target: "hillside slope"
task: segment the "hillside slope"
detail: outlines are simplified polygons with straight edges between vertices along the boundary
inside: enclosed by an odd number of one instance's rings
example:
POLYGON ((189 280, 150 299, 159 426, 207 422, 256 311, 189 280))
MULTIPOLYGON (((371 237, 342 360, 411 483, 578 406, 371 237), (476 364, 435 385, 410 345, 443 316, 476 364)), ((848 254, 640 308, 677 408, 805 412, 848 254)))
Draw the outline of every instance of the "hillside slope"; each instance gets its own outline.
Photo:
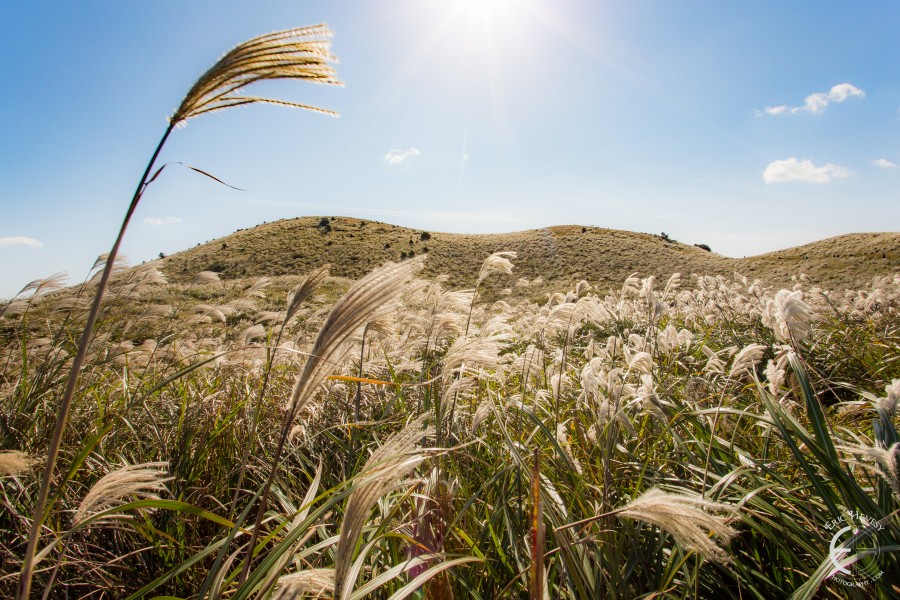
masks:
POLYGON ((455 234, 415 230, 379 222, 346 217, 303 217, 259 225, 167 257, 161 266, 172 281, 189 281, 199 271, 218 271, 225 278, 300 274, 325 263, 331 263, 333 275, 356 279, 382 263, 425 253, 429 254, 425 276, 448 274, 452 286, 472 286, 482 260, 499 249, 517 251, 515 277, 538 278, 557 288, 584 279, 601 287, 619 285, 630 273, 665 278, 675 272, 716 275, 737 272, 771 285, 789 285, 791 277, 805 272, 815 283, 831 289, 861 288, 877 276, 888 276, 900 271, 900 233, 851 234, 754 257, 735 259, 649 234, 580 226, 560 226, 503 234, 455 234))

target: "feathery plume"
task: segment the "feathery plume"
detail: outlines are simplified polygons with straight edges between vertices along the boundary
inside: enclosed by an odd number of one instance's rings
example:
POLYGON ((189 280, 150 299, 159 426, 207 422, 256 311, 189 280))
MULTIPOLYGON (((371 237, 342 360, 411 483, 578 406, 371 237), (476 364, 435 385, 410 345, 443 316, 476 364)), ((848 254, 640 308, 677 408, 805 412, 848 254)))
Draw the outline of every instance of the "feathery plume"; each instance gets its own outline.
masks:
POLYGON ((900 379, 893 379, 891 383, 885 387, 886 397, 878 399, 877 407, 886 414, 887 414, 892 421, 895 415, 896 415, 898 404, 900 404, 900 379))
POLYGON ((312 26, 281 31, 257 37, 239 45, 227 53, 194 84, 170 119, 171 123, 180 124, 199 115, 232 107, 261 102, 310 110, 336 116, 335 112, 313 106, 266 98, 239 95, 243 88, 258 81, 280 79, 300 79, 305 81, 342 86, 332 66, 337 60, 329 51, 331 32, 325 25, 312 26))
POLYGON ((479 404, 473 416, 471 428, 473 433, 476 432, 479 427, 493 412, 493 400, 489 398, 479 404))
POLYGON ((66 272, 61 272, 43 279, 39 279, 31 282, 21 289, 19 295, 33 290, 33 296, 38 297, 47 293, 58 290, 64 287, 67 276, 66 272))
POLYGON ((497 273, 511 274, 513 270, 514 266, 511 260, 517 257, 516 252, 508 251, 500 251, 492 254, 484 261, 478 275, 476 287, 486 278, 492 274, 497 273))
POLYGON ((201 271, 196 275, 192 281, 192 285, 207 285, 221 283, 221 279, 219 273, 212 271, 201 271))
POLYGON ((556 439, 559 446, 573 466, 579 476, 583 473, 582 465, 575 456, 572 450, 568 428, 566 423, 558 423, 556 431, 556 439))
POLYGON ((226 322, 228 316, 234 313, 233 307, 227 305, 219 306, 213 306, 204 304, 200 304, 194 307, 194 312, 198 314, 201 317, 208 317, 222 322, 226 322))
POLYGON ((647 374, 652 374, 654 366, 654 362, 652 356, 648 353, 643 351, 639 351, 628 359, 629 370, 647 374))
POLYGON ((363 467, 358 478, 362 483, 349 496, 340 530, 335 559, 335 598, 341 598, 352 589, 354 581, 347 580, 355 549, 371 510, 379 498, 395 487, 400 479, 404 477, 426 458, 425 452, 415 451, 416 447, 422 440, 435 434, 432 426, 423 428, 425 420, 431 416, 426 413, 408 424, 404 429, 390 437, 383 445, 375 451, 363 467))
POLYGON ((642 521, 658 526, 671 534, 680 545, 718 563, 728 564, 731 559, 724 549, 710 538, 710 532, 726 544, 739 532, 728 524, 726 518, 712 513, 735 510, 731 506, 692 495, 669 493, 656 488, 652 488, 617 512, 620 516, 642 521))
POLYGON ((265 338, 267 333, 265 327, 259 324, 257 324, 246 328, 238 336, 239 343, 244 344, 248 344, 253 341, 265 338))
POLYGON ((777 338, 784 343, 793 340, 799 343, 809 339, 811 332, 810 324, 815 316, 810 306, 802 299, 803 295, 802 291, 791 291, 783 289, 777 292, 774 299, 768 301, 762 323, 772 328, 777 338))
POLYGON ((14 450, 0 452, 0 476, 15 476, 31 468, 38 460, 23 452, 14 450))
POLYGON ((289 321, 296 313, 304 301, 309 298, 327 277, 329 273, 330 265, 326 264, 310 272, 302 282, 290 290, 287 299, 287 310, 284 322, 289 321))
POLYGON ((486 369, 495 368, 499 363, 499 353, 503 345, 510 338, 502 335, 483 337, 461 336, 456 338, 444 356, 442 373, 444 382, 447 383, 457 372, 461 373, 466 369, 473 369, 477 367, 486 369))
POLYGON ((172 480, 172 477, 167 477, 168 462, 152 462, 125 466, 109 473, 96 482, 83 499, 75 513, 73 520, 73 528, 92 515, 120 504, 131 498, 138 499, 159 499, 158 493, 165 490, 165 482, 172 480))
POLYGON ((311 394, 328 376, 333 358, 344 341, 367 322, 376 319, 390 309, 390 303, 402 292, 402 285, 410 280, 423 266, 424 257, 417 258, 396 264, 390 263, 372 272, 354 284, 333 308, 321 327, 301 376, 297 379, 290 402, 290 414, 292 419, 309 398, 311 394))
POLYGON ((752 372, 761 359, 766 349, 766 345, 756 344, 755 343, 747 346, 740 351, 735 357, 733 361, 729 376, 741 375, 746 372, 752 372))
POLYGON ((271 285, 271 278, 263 276, 258 279, 248 288, 244 291, 243 296, 247 298, 253 297, 260 298, 265 298, 264 290, 271 285))
POLYGON ((316 597, 321 598, 330 598, 334 591, 335 570, 331 568, 309 569, 287 575, 278 579, 277 587, 270 600, 292 600, 296 598, 316 597))
POLYGON ((781 388, 783 387, 786 376, 786 370, 782 368, 773 360, 769 360, 766 367, 765 372, 767 383, 767 387, 769 392, 773 397, 777 397, 781 388))
POLYGON ((876 465, 878 471, 884 478, 897 495, 900 496, 900 465, 898 465, 898 456, 900 456, 900 443, 895 443, 888 448, 878 446, 872 447, 864 445, 848 446, 838 446, 838 448, 852 454, 864 456, 865 461, 855 461, 869 468, 876 465))
MULTIPOLYGON (((109 259, 109 253, 104 253, 99 256, 92 267, 92 271, 96 271, 89 281, 93 282, 102 279, 104 270, 107 266, 109 259)), ((127 255, 117 254, 110 267, 110 276, 114 276, 125 271, 129 268, 127 255)))
POLYGON ((253 322, 257 324, 268 324, 270 325, 283 322, 285 318, 286 313, 279 311, 260 311, 253 317, 253 322))
POLYGON ((139 316, 138 320, 162 318, 170 317, 174 311, 171 305, 151 305, 145 309, 145 311, 139 316))

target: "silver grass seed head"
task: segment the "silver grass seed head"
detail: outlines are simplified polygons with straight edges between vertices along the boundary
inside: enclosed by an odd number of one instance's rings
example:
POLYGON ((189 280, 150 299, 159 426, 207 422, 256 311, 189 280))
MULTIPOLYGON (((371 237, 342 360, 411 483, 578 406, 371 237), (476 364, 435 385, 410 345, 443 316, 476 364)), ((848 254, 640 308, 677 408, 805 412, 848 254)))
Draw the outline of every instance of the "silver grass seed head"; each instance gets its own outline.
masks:
POLYGON ((269 277, 264 276, 258 279, 249 287, 244 291, 243 296, 247 298, 265 298, 264 290, 270 286, 272 282, 269 277))
POLYGON ((256 324, 244 329, 238 336, 239 343, 244 344, 248 344, 254 341, 260 340, 265 338, 267 334, 266 328, 260 324, 256 324))
POLYGON ((567 422, 557 424, 556 435, 557 443, 563 451, 579 476, 583 473, 583 468, 580 462, 574 454, 572 450, 571 439, 567 422))
POLYGON ((893 379, 891 383, 885 387, 886 397, 882 398, 878 400, 878 407, 893 419, 896 414, 898 405, 900 402, 900 379, 893 379))
MULTIPOLYGON (((99 280, 105 267, 109 257, 109 253, 104 253, 97 258, 92 268, 95 272, 90 281, 94 282, 99 280)), ((111 274, 112 277, 123 272, 128 269, 128 257, 120 253, 115 258, 111 274)))
POLYGON ((382 446, 374 451, 363 467, 358 478, 362 483, 348 497, 340 530, 335 559, 335 590, 337 599, 344 597, 344 591, 352 587, 353 581, 345 581, 353 559, 353 554, 364 527, 372 508, 383 495, 394 489, 397 483, 401 480, 426 458, 426 453, 415 448, 423 441, 433 436, 435 428, 423 426, 429 415, 425 414, 409 423, 404 429, 388 438, 382 446))
POLYGON ((765 372, 768 390, 771 395, 777 397, 784 384, 786 376, 786 370, 783 368, 779 368, 776 362, 769 359, 765 372))
POLYGON ((341 85, 332 66, 338 60, 329 52, 331 32, 324 24, 280 31, 258 37, 240 44, 221 57, 209 70, 196 81, 170 119, 175 125, 183 125, 190 119, 203 114, 233 107, 257 103, 267 103, 310 110, 336 116, 335 112, 313 106, 259 97, 240 95, 244 88, 258 81, 280 79, 295 79, 324 84, 341 85))
POLYGON ((233 308, 226 305, 224 306, 213 306, 205 304, 200 304, 194 307, 194 312, 197 313, 197 322, 207 322, 214 320, 226 322, 228 316, 234 313, 233 308))
POLYGON ((856 455, 861 455, 864 460, 858 462, 868 467, 874 467, 886 481, 895 493, 900 497, 900 465, 898 461, 900 457, 900 443, 895 443, 888 448, 884 448, 879 444, 873 447, 864 445, 846 446, 839 446, 840 450, 856 455))
POLYGON ((20 474, 29 469, 36 464, 39 460, 23 452, 16 450, 8 450, 6 451, 0 451, 0 477, 7 476, 15 476, 20 474))
POLYGON ((514 266, 511 260, 517 258, 517 253, 512 251, 500 251, 492 254, 484 261, 478 275, 476 287, 486 278, 491 275, 497 273, 508 274, 512 274, 514 266))
POLYGON ((245 314, 255 312, 256 308, 256 301, 250 297, 240 297, 229 301, 224 306, 230 310, 229 314, 245 314))
POLYGON ((739 532, 728 524, 728 518, 715 513, 727 512, 731 514, 734 508, 726 504, 707 500, 698 496, 665 492, 657 488, 652 488, 620 510, 618 515, 655 525, 668 532, 675 538, 678 544, 689 550, 694 551, 710 560, 722 564, 731 563, 731 558, 721 545, 711 538, 711 533, 722 544, 726 544, 739 532))
POLYGON ((287 310, 285 318, 285 322, 289 321, 296 313, 304 301, 309 298, 328 276, 330 269, 330 264, 326 264, 310 272, 302 282, 290 290, 287 299, 287 310))
POLYGON ((174 310, 172 306, 168 305, 159 305, 155 304, 146 308, 144 312, 141 314, 140 319, 149 319, 166 318, 171 316, 174 310))
POLYGON ((652 357, 648 352, 640 351, 628 358, 628 365, 630 370, 636 372, 646 374, 652 374, 655 365, 652 357))
POLYGON ((767 346, 753 343, 748 345, 738 352, 733 361, 731 369, 729 373, 730 376, 740 375, 748 372, 752 372, 762 358, 767 346))
POLYGON ((764 324, 772 328, 777 338, 783 342, 790 342, 792 338, 797 342, 807 341, 811 334, 811 323, 815 317, 810 306, 803 299, 803 292, 798 290, 792 291, 782 289, 777 292, 774 298, 768 301, 766 313, 763 320, 764 324))
POLYGON ((264 310, 259 312, 254 316, 253 320, 255 324, 264 324, 273 325, 285 321, 286 313, 279 311, 272 311, 264 310))
POLYGON ((487 419, 493 412, 492 407, 493 401, 489 398, 482 401, 478 406, 472 418, 472 423, 471 428, 473 432, 476 432, 480 425, 486 421, 487 419))
POLYGON ((222 283, 219 273, 212 271, 201 271, 196 275, 192 281, 192 285, 213 285, 222 283))
POLYGON ((321 326, 306 363, 295 384, 290 400, 289 409, 292 415, 296 415, 335 366, 337 355, 346 353, 345 343, 349 337, 367 323, 392 310, 394 300, 402 293, 404 286, 424 267, 424 256, 398 263, 390 263, 373 271, 355 283, 334 306, 321 326))
POLYGON ((173 479, 167 476, 168 462, 152 462, 124 466, 107 474, 95 483, 82 500, 73 518, 73 527, 92 515, 120 504, 132 499, 159 499, 159 493, 166 490, 165 483, 173 479))
POLYGON ((24 286, 17 296, 32 292, 33 299, 46 294, 63 288, 68 277, 67 272, 61 272, 45 278, 32 281, 24 286))
POLYGON ((270 600, 292 600, 296 598, 331 598, 334 591, 335 575, 335 570, 331 568, 316 568, 301 571, 280 577, 276 585, 276 589, 270 600))
POLYGON ((454 374, 468 368, 492 369, 498 367, 500 359, 499 354, 503 344, 508 341, 508 336, 499 335, 490 337, 472 336, 465 336, 457 338, 451 345, 443 359, 443 380, 447 385, 454 374))

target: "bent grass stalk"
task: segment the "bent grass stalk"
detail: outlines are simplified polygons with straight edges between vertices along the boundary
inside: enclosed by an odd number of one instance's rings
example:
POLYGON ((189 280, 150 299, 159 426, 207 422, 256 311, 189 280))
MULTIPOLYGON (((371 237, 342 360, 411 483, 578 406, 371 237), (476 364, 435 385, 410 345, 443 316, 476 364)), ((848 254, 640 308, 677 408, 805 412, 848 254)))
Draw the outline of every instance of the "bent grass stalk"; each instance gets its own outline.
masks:
POLYGON ((74 394, 103 298, 113 272, 119 249, 127 227, 144 192, 162 171, 150 175, 163 148, 174 128, 201 114, 237 106, 261 102, 311 110, 337 116, 335 112, 316 107, 273 99, 237 95, 245 86, 266 79, 298 79, 336 85, 340 85, 330 64, 336 61, 329 51, 330 31, 323 24, 305 28, 291 29, 257 37, 239 45, 226 54, 195 83, 171 118, 138 183, 114 243, 107 258, 87 320, 82 331, 65 390, 61 399, 53 432, 50 440, 21 573, 18 598, 24 600, 29 597, 34 569, 34 556, 48 509, 47 500, 74 394))

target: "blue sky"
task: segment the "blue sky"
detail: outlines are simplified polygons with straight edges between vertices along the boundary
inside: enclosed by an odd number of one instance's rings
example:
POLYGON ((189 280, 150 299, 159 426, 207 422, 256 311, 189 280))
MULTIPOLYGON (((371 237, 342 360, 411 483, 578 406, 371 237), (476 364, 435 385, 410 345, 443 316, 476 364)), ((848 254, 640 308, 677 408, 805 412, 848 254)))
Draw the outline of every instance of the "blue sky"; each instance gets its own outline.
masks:
POLYGON ((134 264, 268 221, 304 215, 351 215, 434 231, 505 232, 566 223, 659 233, 687 243, 705 243, 726 256, 752 255, 849 232, 900 230, 900 2, 784 2, 445 0, 210 2, 91 0, 77 3, 36 1, 0 3, 0 133, 0 296, 12 296, 29 280, 66 270, 80 282, 98 254, 108 250, 137 181, 170 115, 192 83, 226 50, 256 34, 324 22, 332 28, 342 88, 278 81, 256 92, 338 110, 341 118, 269 106, 239 108, 194 119, 173 134, 160 160, 187 162, 247 191, 232 190, 175 165, 147 190, 126 237, 123 251, 134 264))

